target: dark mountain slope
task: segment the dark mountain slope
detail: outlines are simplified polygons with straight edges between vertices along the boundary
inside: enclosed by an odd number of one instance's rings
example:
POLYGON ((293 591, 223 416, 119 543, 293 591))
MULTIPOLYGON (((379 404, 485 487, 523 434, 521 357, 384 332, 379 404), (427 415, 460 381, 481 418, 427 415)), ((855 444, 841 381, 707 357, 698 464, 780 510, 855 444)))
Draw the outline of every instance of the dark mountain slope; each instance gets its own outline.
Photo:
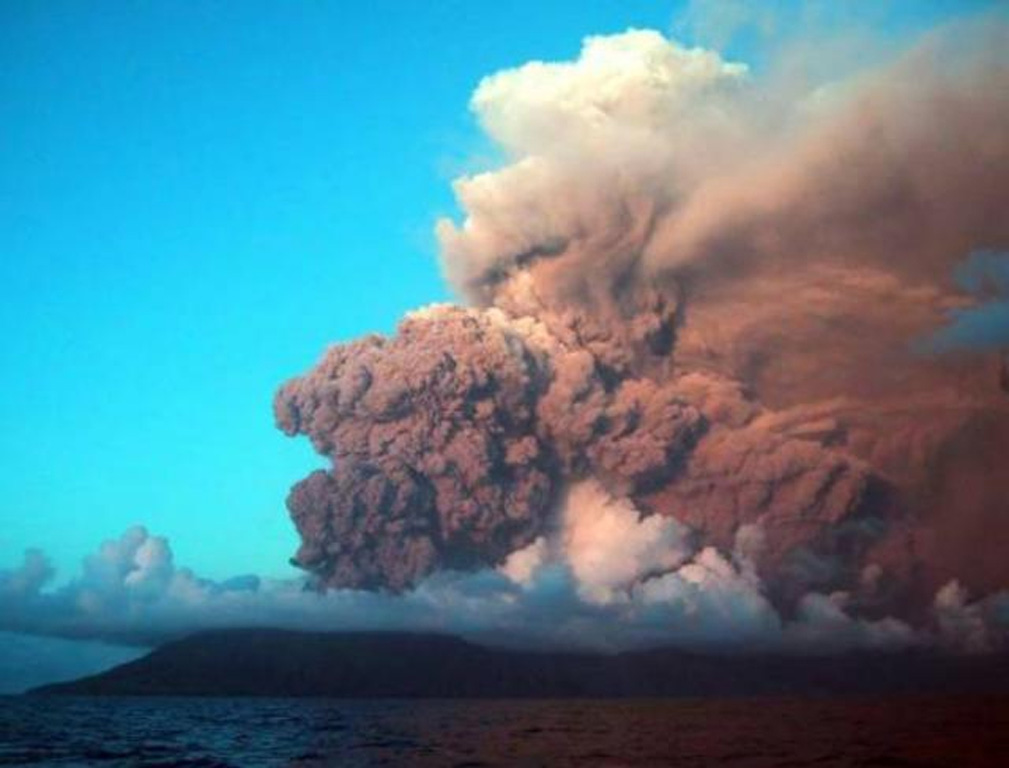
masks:
POLYGON ((402 633, 320 633, 237 629, 206 632, 164 645, 145 657, 94 676, 39 688, 33 693, 103 695, 231 695, 366 697, 569 697, 674 696, 807 693, 812 694, 929 692, 1009 692, 1009 656, 952 656, 933 654, 858 654, 832 657, 732 656, 699 655, 667 649, 608 655, 521 652, 491 649, 449 636, 402 633))

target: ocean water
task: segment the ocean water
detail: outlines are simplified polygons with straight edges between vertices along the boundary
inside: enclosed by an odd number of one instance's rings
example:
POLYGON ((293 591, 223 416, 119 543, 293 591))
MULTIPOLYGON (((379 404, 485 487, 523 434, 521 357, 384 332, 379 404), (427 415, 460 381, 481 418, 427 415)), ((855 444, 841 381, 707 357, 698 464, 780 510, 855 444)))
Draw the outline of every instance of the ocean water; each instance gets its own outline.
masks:
POLYGON ((950 697, 827 699, 752 698, 676 700, 553 700, 521 701, 224 699, 204 698, 0 698, 0 765, 154 766, 460 766, 864 766, 1009 766, 1009 697, 950 697))

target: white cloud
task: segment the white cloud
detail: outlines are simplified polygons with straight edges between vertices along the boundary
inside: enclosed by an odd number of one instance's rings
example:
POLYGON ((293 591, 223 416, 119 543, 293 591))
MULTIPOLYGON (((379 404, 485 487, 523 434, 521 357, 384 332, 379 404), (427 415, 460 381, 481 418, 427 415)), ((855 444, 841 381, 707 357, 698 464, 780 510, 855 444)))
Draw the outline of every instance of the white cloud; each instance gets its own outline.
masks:
POLYGON ((589 480, 576 484, 569 490, 562 514, 562 542, 564 555, 579 585, 579 594, 589 602, 608 603, 626 593, 634 584, 650 574, 667 572, 682 563, 691 554, 687 542, 688 530, 673 518, 656 515, 644 518, 629 500, 613 498, 595 481, 589 480))
MULTIPOLYGON (((804 596, 793 619, 783 619, 770 603, 746 553, 760 540, 759 529, 741 528, 731 557, 708 546, 693 554, 686 550, 680 524, 661 518, 644 518, 627 502, 605 496, 593 482, 570 494, 568 524, 510 557, 499 571, 436 574, 403 595, 349 590, 313 592, 300 580, 266 581, 250 575, 216 583, 175 566, 168 541, 136 526, 85 560, 81 574, 62 587, 46 591, 44 583, 53 573, 39 551, 29 551, 21 567, 0 572, 0 631, 147 645, 203 629, 254 626, 325 630, 383 629, 448 632, 499 645, 614 650, 667 645, 704 650, 828 653, 855 648, 893 648, 935 642, 937 637, 891 618, 869 621, 850 616, 845 594, 804 596), (600 543, 620 539, 624 547, 602 548, 600 543), (610 550, 623 552, 627 559, 613 559, 610 550)), ((957 585, 947 585, 935 599, 944 644, 978 650, 979 631, 990 648, 1009 625, 1009 596, 971 605, 957 585)))

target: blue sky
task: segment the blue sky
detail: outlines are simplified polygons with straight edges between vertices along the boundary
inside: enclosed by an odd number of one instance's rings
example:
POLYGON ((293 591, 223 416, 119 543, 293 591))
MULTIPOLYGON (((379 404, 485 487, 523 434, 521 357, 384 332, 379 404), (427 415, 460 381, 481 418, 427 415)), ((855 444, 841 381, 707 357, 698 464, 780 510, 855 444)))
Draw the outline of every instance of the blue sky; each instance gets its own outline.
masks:
MULTIPOLYGON (((480 76, 533 59, 571 58, 583 36, 640 26, 668 31, 683 4, 626 0, 491 3, 467 2, 203 2, 7 2, 0 6, 0 383, 0 565, 16 563, 27 546, 43 546, 65 578, 97 543, 138 522, 170 538, 179 561, 214 579, 248 571, 283 576, 297 541, 282 504, 289 485, 320 463, 305 441, 289 440, 273 428, 270 401, 277 385, 311 365, 327 343, 392 328, 405 309, 449 297, 438 275, 431 226, 437 215, 454 212, 449 179, 488 155, 465 106, 480 76)), ((937 0, 894 5, 888 21, 896 35, 987 3, 937 0)), ((745 35, 736 41, 737 54, 760 54, 745 35)))
POLYGON ((0 564, 15 564, 26 546, 43 546, 64 577, 102 540, 139 521, 170 538, 180 561, 213 578, 249 571, 282 576, 297 542, 283 505, 288 486, 318 462, 306 442, 289 440, 273 428, 270 401, 278 383, 310 366, 328 342, 391 329, 405 309, 448 297, 438 275, 430 227, 436 215, 453 210, 449 179, 482 150, 465 105, 480 76, 530 58, 572 56, 583 34, 640 25, 668 27, 672 12, 666 3, 598 3, 598 7, 440 3, 28 3, 14 2, 0 8, 0 325, 0 424, 4 437, 0 447, 0 564))

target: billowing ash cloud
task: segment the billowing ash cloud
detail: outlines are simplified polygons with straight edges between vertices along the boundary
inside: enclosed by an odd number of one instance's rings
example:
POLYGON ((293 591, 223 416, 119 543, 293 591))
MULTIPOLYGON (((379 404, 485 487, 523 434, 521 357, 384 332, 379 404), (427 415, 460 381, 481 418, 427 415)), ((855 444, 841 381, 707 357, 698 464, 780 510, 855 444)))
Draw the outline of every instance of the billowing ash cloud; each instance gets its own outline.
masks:
POLYGON ((994 594, 1009 584, 1009 503, 999 469, 1009 453, 1009 399, 999 385, 1000 351, 1004 351, 1005 261, 992 253, 976 255, 953 277, 967 253, 1009 247, 1009 46, 1006 25, 991 20, 931 37, 878 70, 825 83, 758 74, 709 50, 688 49, 649 30, 588 39, 575 62, 529 64, 488 77, 477 88, 471 104, 481 126, 507 157, 503 167, 455 181, 464 220, 438 223, 445 273, 469 306, 435 306, 408 315, 396 334, 333 347, 313 370, 283 386, 274 402, 278 423, 289 434, 306 434, 333 465, 296 485, 287 503, 304 542, 295 559, 320 587, 412 592, 445 571, 500 570, 522 588, 560 567, 573 580, 571 613, 600 611, 632 632, 687 638, 693 611, 725 618, 698 631, 706 643, 732 635, 759 638, 835 620, 892 637, 914 626, 978 647, 990 643, 991 614, 964 596, 994 594))
POLYGON ((536 404, 547 374, 547 351, 536 346, 526 330, 500 313, 442 307, 407 318, 396 339, 369 338, 331 350, 311 375, 287 385, 277 400, 278 423, 289 433, 308 433, 317 449, 334 460, 334 471, 315 473, 291 492, 290 507, 304 542, 297 560, 340 586, 403 588, 440 566, 464 568, 500 560, 535 537, 554 501, 559 479, 558 461, 536 430, 536 404))

